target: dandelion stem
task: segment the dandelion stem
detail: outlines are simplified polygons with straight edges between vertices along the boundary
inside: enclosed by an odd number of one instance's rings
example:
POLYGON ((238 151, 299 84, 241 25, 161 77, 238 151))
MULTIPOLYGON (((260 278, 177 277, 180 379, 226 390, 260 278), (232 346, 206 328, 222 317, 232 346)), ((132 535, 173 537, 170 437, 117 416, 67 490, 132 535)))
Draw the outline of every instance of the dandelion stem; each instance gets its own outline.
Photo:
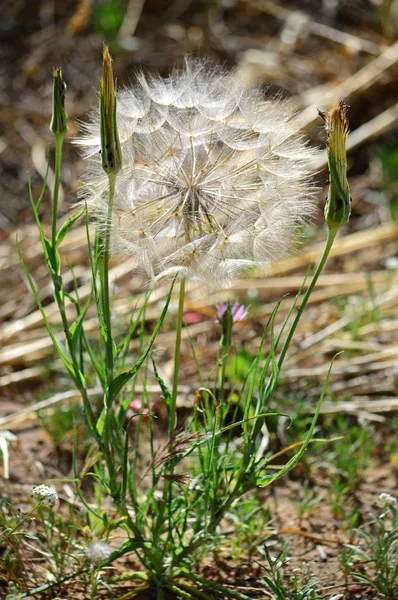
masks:
POLYGON ((105 395, 106 410, 104 432, 103 431, 105 456, 109 472, 110 480, 111 494, 114 499, 118 496, 119 492, 111 449, 112 445, 112 422, 114 418, 114 414, 112 410, 112 406, 114 398, 110 391, 110 389, 113 379, 114 364, 113 349, 113 342, 111 324, 111 309, 109 283, 109 268, 110 246, 111 225, 116 179, 116 173, 108 173, 109 189, 108 208, 103 239, 103 253, 100 259, 101 301, 103 315, 105 327, 105 355, 106 377, 107 384, 105 395))
MULTIPOLYGON (((112 173, 108 175, 109 183, 108 212, 105 227, 103 254, 101 266, 101 288, 102 308, 105 322, 106 332, 106 361, 107 383, 109 387, 113 379, 113 369, 114 365, 113 356, 113 344, 111 324, 111 314, 109 284, 109 265, 111 224, 114 198, 116 179, 116 174, 112 173)), ((113 399, 108 397, 108 409, 113 399)))
POLYGON ((55 252, 56 245, 57 231, 58 201, 59 197, 60 177, 61 166, 62 156, 62 148, 63 144, 64 134, 55 134, 55 175, 53 195, 52 227, 52 246, 55 252))
POLYGON ((283 364, 285 356, 303 312, 319 277, 328 258, 338 230, 336 229, 329 229, 326 244, 322 256, 310 283, 297 311, 295 318, 284 343, 278 359, 278 370, 280 370, 283 364))
MULTIPOLYGON (((169 448, 171 449, 176 427, 176 404, 178 389, 178 381, 180 362, 181 339, 183 319, 183 314, 185 295, 185 288, 186 280, 184 277, 180 283, 179 302, 178 307, 176 331, 175 349, 174 366, 173 383, 171 402, 169 413, 169 448)), ((172 526, 172 479, 167 479, 164 484, 162 502, 160 506, 156 522, 155 530, 160 531, 166 505, 169 513, 168 524, 168 532, 169 540, 171 540, 173 535, 172 526)), ((168 473, 173 475, 173 466, 169 466, 168 473)))
MULTIPOLYGON (((218 380, 218 398, 219 402, 222 402, 224 398, 224 391, 226 371, 231 345, 232 318, 230 315, 229 321, 226 326, 228 327, 228 332, 223 332, 221 343, 221 363, 219 367, 218 380)), ((229 314, 230 312, 230 308, 228 308, 229 314)))
POLYGON ((72 336, 66 313, 65 300, 65 294, 62 279, 58 272, 56 259, 58 202, 59 194, 63 142, 66 128, 64 132, 54 133, 55 139, 55 173, 53 195, 52 224, 52 234, 51 239, 52 247, 51 274, 54 286, 54 296, 57 303, 61 318, 68 349, 76 375, 75 380, 76 385, 81 394, 84 405, 85 412, 89 427, 99 443, 100 442, 95 425, 95 418, 87 393, 83 378, 79 376, 80 371, 78 361, 73 346, 72 336))
POLYGON ((184 277, 180 283, 180 288, 178 310, 177 316, 176 337, 175 346, 174 367, 173 382, 172 395, 169 419, 169 435, 170 441, 173 437, 175 432, 176 422, 176 403, 178 391, 178 381, 180 362, 181 339, 183 319, 183 314, 185 295, 185 287, 186 281, 184 277))
MULTIPOLYGON (((320 275, 327 260, 335 238, 337 233, 337 229, 329 229, 325 247, 322 256, 310 283, 297 311, 296 315, 285 340, 278 358, 276 373, 269 378, 267 385, 262 395, 262 406, 268 400, 278 380, 280 371, 283 365, 284 360, 295 332, 305 308, 320 275)), ((260 418, 256 420, 253 430, 252 438, 254 441, 260 432, 264 422, 264 418, 260 418)))

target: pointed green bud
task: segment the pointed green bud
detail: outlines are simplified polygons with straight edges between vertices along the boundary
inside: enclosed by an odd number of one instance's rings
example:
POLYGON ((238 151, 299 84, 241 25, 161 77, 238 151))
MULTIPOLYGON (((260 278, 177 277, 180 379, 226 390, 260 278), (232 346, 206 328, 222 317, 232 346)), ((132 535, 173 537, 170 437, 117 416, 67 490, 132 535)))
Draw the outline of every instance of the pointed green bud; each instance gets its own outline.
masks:
POLYGON ((348 222, 351 214, 351 200, 349 186, 347 178, 347 165, 346 142, 348 131, 348 122, 346 115, 348 108, 343 101, 341 101, 325 113, 319 112, 320 116, 324 119, 327 136, 327 153, 329 173, 329 192, 325 208, 325 219, 329 229, 336 231, 348 222))
POLYGON ((68 118, 64 107, 65 97, 67 86, 62 74, 62 68, 53 68, 53 103, 52 118, 50 126, 50 130, 56 135, 60 135, 64 136, 68 129, 68 118))
POLYGON ((109 53, 108 47, 104 44, 103 55, 103 76, 100 83, 100 118, 102 166, 105 172, 109 175, 116 175, 122 167, 122 156, 117 126, 116 113, 116 95, 114 83, 112 64, 112 60, 109 53))

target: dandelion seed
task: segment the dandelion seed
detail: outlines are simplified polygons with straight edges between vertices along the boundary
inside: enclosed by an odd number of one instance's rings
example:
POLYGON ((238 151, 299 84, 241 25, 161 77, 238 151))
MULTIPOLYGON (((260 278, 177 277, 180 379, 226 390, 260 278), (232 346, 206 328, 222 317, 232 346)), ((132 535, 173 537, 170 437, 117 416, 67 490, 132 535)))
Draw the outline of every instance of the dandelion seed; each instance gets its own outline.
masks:
POLYGON ((85 550, 85 554, 89 561, 93 564, 99 564, 107 560, 112 552, 110 547, 107 543, 100 541, 96 540, 89 545, 85 550))
POLYGON ((58 504, 59 500, 58 495, 55 489, 49 486, 42 484, 33 487, 31 496, 42 504, 46 506, 51 507, 58 504))
MULTIPOLYGON (((135 87, 118 92, 116 113, 122 156, 122 167, 117 177, 111 226, 111 252, 123 254, 133 261, 133 265, 154 278, 177 275, 208 284, 227 285, 237 276, 254 267, 263 268, 285 256, 299 236, 300 227, 312 215, 316 190, 310 180, 315 152, 307 147, 292 120, 293 114, 290 104, 279 99, 265 101, 259 92, 247 89, 230 75, 203 62, 187 60, 185 68, 164 79, 141 74, 135 87)), ((100 223, 107 223, 107 178, 102 170, 99 152, 101 145, 99 116, 94 115, 79 143, 89 161, 83 198, 100 223)))

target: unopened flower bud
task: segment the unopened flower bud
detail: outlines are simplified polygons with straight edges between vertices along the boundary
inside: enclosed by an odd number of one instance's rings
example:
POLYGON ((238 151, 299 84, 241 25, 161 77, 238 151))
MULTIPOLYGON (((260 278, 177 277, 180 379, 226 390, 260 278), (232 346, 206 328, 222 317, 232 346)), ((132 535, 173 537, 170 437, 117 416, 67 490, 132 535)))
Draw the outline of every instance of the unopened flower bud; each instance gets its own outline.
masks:
POLYGON ((62 74, 62 68, 53 68, 53 103, 52 118, 50 128, 54 135, 59 135, 63 136, 68 130, 68 118, 64 107, 65 97, 67 86, 62 74))
POLYGON ((109 175, 116 175, 122 167, 122 157, 117 125, 116 112, 116 95, 114 83, 112 64, 112 60, 109 53, 108 47, 104 44, 103 57, 103 77, 100 83, 100 119, 101 143, 102 169, 109 175))
POLYGON ((347 167, 346 140, 348 132, 348 122, 346 115, 348 108, 343 101, 341 101, 325 113, 319 112, 320 116, 324 119, 327 136, 327 151, 329 174, 329 192, 325 208, 325 219, 329 229, 337 231, 339 229, 349 221, 351 210, 351 200, 347 175, 347 167))

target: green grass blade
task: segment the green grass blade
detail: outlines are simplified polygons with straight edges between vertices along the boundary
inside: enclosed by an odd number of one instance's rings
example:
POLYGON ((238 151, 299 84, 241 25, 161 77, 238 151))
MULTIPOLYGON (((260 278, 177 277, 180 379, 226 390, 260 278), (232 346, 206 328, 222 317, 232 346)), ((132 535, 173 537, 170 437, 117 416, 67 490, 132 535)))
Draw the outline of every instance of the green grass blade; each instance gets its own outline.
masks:
POLYGON ((83 215, 85 211, 85 207, 82 207, 78 212, 73 215, 63 224, 58 232, 56 239, 56 246, 59 246, 64 239, 67 234, 71 229, 75 222, 83 215))
POLYGON ((306 450, 311 439, 321 408, 328 384, 334 361, 341 352, 334 356, 330 365, 323 387, 321 395, 318 401, 314 416, 307 434, 303 443, 300 449, 286 464, 276 475, 261 477, 257 480, 257 484, 261 487, 265 487, 271 484, 275 481, 280 478, 293 468, 299 461, 306 450))

